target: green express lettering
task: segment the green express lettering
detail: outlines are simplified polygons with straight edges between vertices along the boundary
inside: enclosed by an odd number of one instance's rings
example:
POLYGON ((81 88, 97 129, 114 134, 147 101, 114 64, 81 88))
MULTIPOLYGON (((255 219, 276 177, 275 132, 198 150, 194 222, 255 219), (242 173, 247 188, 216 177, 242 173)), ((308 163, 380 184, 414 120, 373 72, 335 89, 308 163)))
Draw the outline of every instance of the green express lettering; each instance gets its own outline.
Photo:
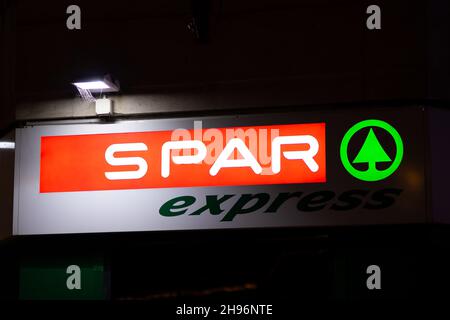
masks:
POLYGON ((333 210, 340 211, 351 210, 356 208, 360 205, 361 205, 363 200, 364 200, 365 195, 366 196, 371 192, 368 190, 349 190, 351 191, 346 191, 341 194, 338 198, 338 202, 332 205, 331 208, 333 210))
POLYGON ((383 209, 388 207, 394 204, 396 200, 395 196, 399 196, 403 190, 399 189, 392 188, 389 188, 385 189, 379 190, 373 193, 370 200, 364 206, 364 208, 369 209, 375 210, 376 209, 383 209))
POLYGON ((163 216, 169 217, 173 217, 178 216, 183 214, 189 209, 186 209, 196 201, 196 198, 192 196, 181 196, 170 200, 163 204, 160 208, 160 214, 163 216))
POLYGON ((268 203, 270 199, 270 195, 266 193, 261 193, 257 194, 243 194, 233 206, 225 215, 221 221, 232 221, 236 215, 249 213, 257 210, 261 208, 268 203), (247 204, 254 202, 249 206, 247 204))
POLYGON ((310 212, 317 211, 324 209, 326 206, 328 201, 329 201, 335 197, 335 193, 331 191, 322 191, 318 192, 315 192, 308 195, 302 198, 299 202, 296 208, 300 211, 310 212))
POLYGON ((276 212, 282 204, 283 204, 288 200, 292 198, 298 198, 303 194, 300 192, 296 192, 292 193, 279 193, 275 199, 265 211, 265 212, 270 213, 276 212))
POLYGON ((233 197, 235 195, 225 195, 220 198, 216 195, 207 195, 206 198, 206 205, 192 213, 189 215, 199 215, 203 212, 207 210, 209 210, 210 214, 217 215, 225 211, 221 209, 220 205, 225 201, 233 197))
MULTIPOLYGON (((298 201, 297 205, 297 209, 302 212, 316 212, 329 208, 330 210, 343 212, 360 208, 371 210, 382 210, 395 204, 398 196, 402 193, 403 189, 391 188, 387 188, 371 192, 366 189, 357 189, 345 191, 338 195, 334 192, 329 190, 318 191, 304 195, 304 192, 284 192, 272 195, 265 193, 235 195, 237 194, 213 195, 209 195, 205 196, 205 203, 198 209, 188 215, 195 217, 207 212, 212 215, 218 215, 223 214, 226 209, 222 209, 223 204, 227 201, 232 201, 231 207, 223 216, 221 220, 223 222, 233 221, 237 215, 245 214, 255 212, 273 213, 280 212, 283 205, 288 209, 288 202, 290 202, 289 206, 295 205, 294 201, 298 201), (259 210, 266 206, 265 210, 259 210)), ((159 211, 162 216, 169 217, 175 217, 185 214, 189 209, 197 200, 194 196, 181 196, 167 201, 161 206, 159 211)))

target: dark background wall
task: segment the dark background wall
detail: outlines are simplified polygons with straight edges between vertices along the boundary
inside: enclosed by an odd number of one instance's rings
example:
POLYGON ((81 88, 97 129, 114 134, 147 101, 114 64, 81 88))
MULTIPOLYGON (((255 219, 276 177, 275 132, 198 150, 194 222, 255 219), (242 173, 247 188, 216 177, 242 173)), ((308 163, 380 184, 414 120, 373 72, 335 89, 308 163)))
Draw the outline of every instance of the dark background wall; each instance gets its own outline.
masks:
MULTIPOLYGON (((14 103, 14 78, 14 44, 15 40, 14 27, 14 16, 12 2, 0 0, 0 133, 1 139, 7 138, 13 141, 13 131, 11 130, 14 123, 15 116, 14 103)), ((14 150, 0 150, 0 240, 10 236, 12 231, 13 192, 14 176, 14 150)))
POLYGON ((76 98, 76 91, 69 83, 86 77, 111 73, 119 79, 122 86, 121 95, 115 98, 115 112, 122 114, 158 113, 162 112, 280 106, 383 100, 413 100, 429 98, 441 99, 449 97, 444 86, 436 84, 436 79, 448 79, 449 65, 445 58, 448 51, 448 22, 446 18, 450 12, 448 3, 438 0, 414 0, 376 1, 382 10, 382 30, 371 31, 366 28, 366 8, 372 1, 343 0, 338 2, 329 0, 278 0, 240 1, 236 0, 152 1, 131 0, 126 2, 98 0, 76 2, 82 9, 82 30, 69 32, 66 27, 66 8, 72 1, 17 1, 15 7, 17 21, 14 36, 15 70, 16 118, 23 119, 72 118, 95 115, 93 107, 76 98), (199 43, 187 26, 195 16, 198 22, 204 14, 207 18, 208 24, 204 43, 199 43))
POLYGON ((15 57, 14 53, 15 47, 15 35, 14 31, 15 25, 15 18, 13 2, 9 0, 0 0, 0 133, 7 131, 14 121, 15 116, 13 94, 14 96, 14 86, 15 57))

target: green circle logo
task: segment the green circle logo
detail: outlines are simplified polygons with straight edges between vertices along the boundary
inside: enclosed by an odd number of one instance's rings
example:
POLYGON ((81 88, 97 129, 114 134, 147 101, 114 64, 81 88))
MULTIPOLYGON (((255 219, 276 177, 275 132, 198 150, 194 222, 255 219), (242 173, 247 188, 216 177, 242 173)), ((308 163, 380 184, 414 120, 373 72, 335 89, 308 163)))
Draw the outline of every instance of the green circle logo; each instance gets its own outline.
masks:
POLYGON ((382 180, 388 177, 397 170, 402 160, 404 151, 402 139, 396 129, 386 122, 379 120, 372 119, 359 122, 350 128, 343 137, 340 148, 340 154, 341 160, 346 170, 354 177, 360 180, 372 182, 382 180), (396 149, 396 154, 393 162, 391 159, 386 153, 375 134, 372 128, 370 130, 362 146, 352 163, 351 163, 348 157, 348 147, 351 140, 354 135, 361 130, 368 127, 377 127, 388 132, 392 137, 395 143, 396 149), (392 162, 390 166, 384 170, 378 170, 375 165, 380 162, 392 162), (368 165, 368 169, 364 171, 356 169, 352 164, 367 163, 368 165))

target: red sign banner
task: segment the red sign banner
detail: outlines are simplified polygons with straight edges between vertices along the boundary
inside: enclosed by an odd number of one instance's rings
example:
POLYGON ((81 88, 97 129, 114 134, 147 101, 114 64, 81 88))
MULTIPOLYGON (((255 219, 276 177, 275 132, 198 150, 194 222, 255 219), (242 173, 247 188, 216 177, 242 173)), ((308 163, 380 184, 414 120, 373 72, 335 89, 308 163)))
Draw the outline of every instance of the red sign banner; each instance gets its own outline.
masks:
POLYGON ((301 124, 219 128, 121 133, 56 136, 41 136, 40 193, 106 190, 159 188, 214 186, 320 183, 326 182, 326 148, 325 123, 301 124))

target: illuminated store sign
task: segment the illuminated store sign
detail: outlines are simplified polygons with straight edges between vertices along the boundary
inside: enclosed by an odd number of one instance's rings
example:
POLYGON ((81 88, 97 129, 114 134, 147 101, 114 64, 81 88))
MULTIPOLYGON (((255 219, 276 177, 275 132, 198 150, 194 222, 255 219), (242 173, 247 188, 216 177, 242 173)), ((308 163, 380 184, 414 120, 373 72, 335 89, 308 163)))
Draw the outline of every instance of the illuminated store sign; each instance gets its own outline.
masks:
POLYGON ((349 110, 279 114, 125 121, 113 123, 35 126, 19 129, 17 135, 14 225, 14 234, 35 234, 236 228, 357 225, 372 224, 419 223, 427 220, 425 182, 423 109, 410 108, 400 114, 397 110, 373 109, 369 111, 349 110))

